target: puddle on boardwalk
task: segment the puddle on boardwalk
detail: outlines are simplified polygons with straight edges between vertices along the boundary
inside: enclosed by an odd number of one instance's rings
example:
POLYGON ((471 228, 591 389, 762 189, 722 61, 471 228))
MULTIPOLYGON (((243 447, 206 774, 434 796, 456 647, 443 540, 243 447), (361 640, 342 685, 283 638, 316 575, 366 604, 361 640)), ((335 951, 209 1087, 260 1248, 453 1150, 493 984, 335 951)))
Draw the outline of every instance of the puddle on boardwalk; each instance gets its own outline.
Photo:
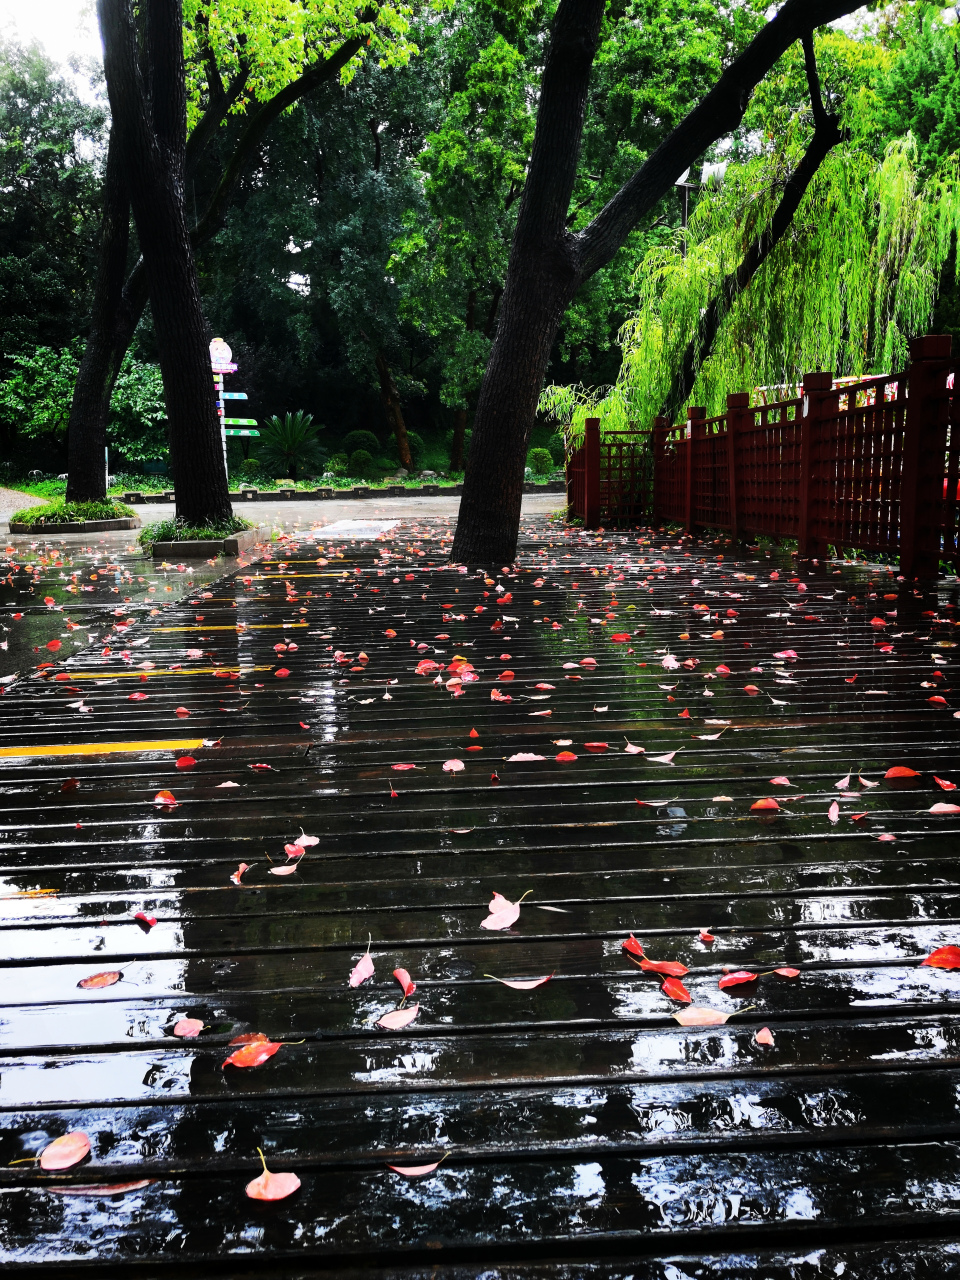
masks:
MULTIPOLYGON (((737 1248, 758 1224, 784 1245, 763 1274, 786 1277, 809 1232, 898 1222, 915 1237, 960 1215, 960 970, 921 965, 937 949, 960 946, 957 583, 921 588, 883 567, 814 562, 646 531, 592 533, 525 519, 517 566, 449 567, 450 521, 350 521, 284 535, 258 564, 153 565, 117 534, 90 548, 14 539, 0 588, 5 683, 0 724, 0 960, 8 976, 0 1006, 0 1193, 6 1197, 0 1249, 13 1262, 214 1261, 229 1252, 371 1261, 407 1249, 542 1248, 589 1233, 622 1251, 656 1237, 668 1253, 705 1231, 737 1248), (275 1169, 297 1171, 301 1190, 272 1206, 244 1198, 260 1146, 275 1169), (19 1163, 75 1129, 89 1135, 92 1155, 60 1174, 19 1163), (693 1008, 711 1010, 719 1025, 677 1025, 693 1008), (412 1180, 388 1167, 431 1164, 440 1169, 412 1180)), ((707 1253, 676 1274, 727 1275, 725 1259, 707 1253)))

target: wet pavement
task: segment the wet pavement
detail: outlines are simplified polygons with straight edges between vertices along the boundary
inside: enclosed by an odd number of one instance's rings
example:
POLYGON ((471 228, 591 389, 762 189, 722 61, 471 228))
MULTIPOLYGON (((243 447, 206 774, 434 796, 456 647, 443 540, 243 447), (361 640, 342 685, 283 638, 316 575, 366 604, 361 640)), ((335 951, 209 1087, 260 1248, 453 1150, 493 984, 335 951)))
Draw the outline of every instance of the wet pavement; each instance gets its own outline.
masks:
POLYGON ((89 546, 16 541, 0 597, 9 671, 0 705, 0 955, 5 975, 0 1016, 0 1255, 9 1266, 100 1274, 305 1276, 312 1265, 360 1276, 710 1278, 953 1275, 960 1242, 960 970, 920 963, 938 949, 960 946, 957 581, 921 588, 881 566, 814 562, 646 531, 588 534, 527 513, 517 565, 463 573, 445 563, 454 522, 440 515, 392 516, 356 504, 323 528, 284 531, 255 564, 150 567, 120 534, 89 546), (290 1198, 262 1204, 243 1193, 260 1170, 259 1147, 273 1172, 295 1171, 302 1185, 290 1198), (30 1158, 75 1130, 89 1136, 91 1154, 65 1171, 45 1172, 30 1158), (239 1037, 259 1034, 278 1047, 255 1066, 223 1065, 239 1037), (394 969, 406 970, 417 989, 405 998, 394 969))

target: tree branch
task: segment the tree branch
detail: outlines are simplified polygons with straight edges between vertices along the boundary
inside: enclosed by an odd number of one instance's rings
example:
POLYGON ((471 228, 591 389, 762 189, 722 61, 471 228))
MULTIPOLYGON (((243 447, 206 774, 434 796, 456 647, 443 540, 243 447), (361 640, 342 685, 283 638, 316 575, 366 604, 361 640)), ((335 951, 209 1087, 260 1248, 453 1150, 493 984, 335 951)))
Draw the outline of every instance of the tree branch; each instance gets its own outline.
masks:
POLYGON ((818 168, 834 146, 845 140, 847 134, 840 128, 838 115, 824 113, 821 108, 820 121, 806 150, 797 167, 786 183, 782 197, 767 228, 749 244, 739 267, 725 277, 717 293, 700 317, 696 333, 687 345, 680 367, 675 374, 660 414, 674 420, 691 393, 701 368, 711 352, 724 318, 785 234, 818 168))
POLYGON ((819 128, 827 123, 827 114, 823 103, 820 80, 816 60, 812 32, 806 32, 801 38, 804 56, 805 68, 810 95, 811 105, 815 127, 819 128))
POLYGON ((214 100, 213 96, 205 111, 189 136, 186 146, 185 168, 187 177, 193 176, 198 167, 202 154, 246 86, 249 68, 245 63, 241 67, 230 83, 214 100))
POLYGON ((683 171, 694 163, 708 147, 739 126, 754 88, 794 41, 860 7, 852 0, 786 0, 776 16, 763 27, 740 56, 722 74, 714 87, 695 107, 579 235, 572 237, 570 247, 581 282, 608 263, 639 221, 667 193, 683 171))
MULTIPOLYGON (((246 165, 259 148, 271 126, 287 108, 337 75, 363 46, 365 37, 357 35, 347 40, 327 58, 310 66, 301 76, 257 108, 248 119, 207 207, 191 234, 194 246, 202 244, 222 226, 233 190, 246 165)), ((361 24, 372 20, 375 15, 372 10, 366 10, 359 20, 361 24)))

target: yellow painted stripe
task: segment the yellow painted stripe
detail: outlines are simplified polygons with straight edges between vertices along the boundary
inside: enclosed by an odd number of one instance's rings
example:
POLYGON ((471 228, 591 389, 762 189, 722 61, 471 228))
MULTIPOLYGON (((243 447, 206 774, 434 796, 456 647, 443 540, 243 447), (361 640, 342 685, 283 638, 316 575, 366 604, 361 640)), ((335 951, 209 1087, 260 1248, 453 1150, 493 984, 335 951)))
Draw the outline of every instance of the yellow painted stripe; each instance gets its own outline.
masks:
POLYGON ((188 740, 168 740, 108 743, 100 742, 69 745, 49 745, 10 747, 0 748, 0 757, 91 755, 105 753, 123 753, 164 750, 195 750, 203 745, 203 739, 190 739, 188 740))
POLYGON ((105 680, 119 678, 138 678, 142 676, 150 677, 171 675, 175 676, 196 674, 225 673, 246 674, 254 672, 273 670, 271 665, 251 666, 238 667, 232 666, 197 668, 185 668, 175 671, 160 669, 142 671, 138 669, 108 672, 99 671, 87 672, 68 671, 69 681, 60 683, 67 683, 81 679, 105 680))
MULTIPOLYGON (((240 629, 235 626, 207 626, 195 625, 193 626, 163 627, 154 628, 155 631, 163 633, 182 632, 217 631, 232 631, 240 629)), ((292 623, 268 624, 245 624, 242 630, 265 629, 287 629, 310 626, 308 622, 296 622, 292 623)))

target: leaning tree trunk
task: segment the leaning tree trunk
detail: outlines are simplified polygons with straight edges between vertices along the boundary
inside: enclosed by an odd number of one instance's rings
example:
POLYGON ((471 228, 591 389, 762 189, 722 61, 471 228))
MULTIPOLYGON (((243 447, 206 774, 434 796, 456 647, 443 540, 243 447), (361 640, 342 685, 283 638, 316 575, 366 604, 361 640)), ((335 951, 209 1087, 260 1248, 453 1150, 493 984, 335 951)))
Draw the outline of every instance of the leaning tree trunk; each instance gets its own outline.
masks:
POLYGON ((68 424, 68 480, 66 496, 68 501, 86 502, 101 501, 106 498, 105 447, 110 400, 119 368, 115 360, 115 326, 120 309, 127 264, 129 236, 129 196, 114 134, 110 140, 103 191, 104 203, 99 264, 93 302, 90 331, 74 389, 68 424))
POLYGON ((858 8, 855 0, 786 0, 741 54, 728 65, 712 89, 657 148, 584 230, 571 235, 566 224, 577 168, 591 68, 604 7, 603 0, 561 0, 555 15, 541 83, 534 141, 512 246, 498 329, 481 387, 457 528, 451 554, 453 561, 491 565, 509 563, 516 554, 526 445, 560 317, 582 283, 611 260, 637 224, 708 147, 738 127, 757 84, 794 41, 858 8))
POLYGON ((144 0, 142 33, 137 31, 131 0, 99 0, 106 80, 119 151, 128 183, 154 321, 170 432, 171 457, 179 518, 191 526, 223 521, 232 515, 195 262, 184 210, 184 165, 186 141, 186 102, 181 0, 144 0))
POLYGON ((413 469, 413 462, 399 395, 388 363, 383 352, 378 350, 375 361, 380 383, 380 395, 389 421, 394 432, 401 466, 409 471, 413 469))

